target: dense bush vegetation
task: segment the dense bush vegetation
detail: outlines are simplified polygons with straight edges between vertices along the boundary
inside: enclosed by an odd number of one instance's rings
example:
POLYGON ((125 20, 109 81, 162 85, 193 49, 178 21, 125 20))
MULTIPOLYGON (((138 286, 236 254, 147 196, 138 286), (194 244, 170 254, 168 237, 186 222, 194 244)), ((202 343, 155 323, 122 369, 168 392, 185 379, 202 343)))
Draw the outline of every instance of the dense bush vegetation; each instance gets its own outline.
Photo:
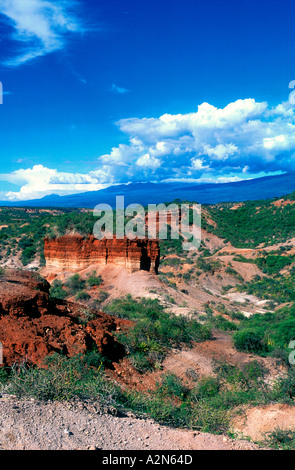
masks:
POLYGON ((0 232, 0 252, 2 252, 2 258, 5 262, 7 258, 21 252, 21 262, 26 267, 36 256, 40 259, 41 266, 45 264, 44 255, 44 236, 50 237, 64 235, 65 233, 78 232, 84 235, 92 233, 94 224, 96 220, 93 216, 92 212, 84 212, 77 209, 50 209, 18 208, 0 208, 0 225, 3 226, 0 232))
POLYGON ((283 268, 289 265, 294 261, 294 257, 292 256, 285 256, 269 255, 265 257, 260 257, 255 260, 258 266, 263 272, 268 274, 271 275, 279 273, 283 268))
MULTIPOLYGON (((242 248, 247 247, 251 248, 257 246, 262 243, 266 245, 273 244, 287 240, 295 236, 295 213, 294 206, 291 204, 279 207, 271 203, 275 200, 263 200, 259 201, 248 201, 231 211, 232 203, 212 205, 207 209, 211 219, 217 224, 216 227, 209 226, 210 231, 223 238, 231 242, 233 246, 242 248)), ((295 201, 295 192, 290 195, 284 198, 295 201)))
POLYGON ((61 300, 65 299, 68 295, 68 292, 65 290, 62 282, 58 280, 54 280, 51 286, 50 291, 50 298, 53 300, 61 300))
POLYGON ((263 331, 259 328, 254 329, 245 329, 241 331, 235 333, 233 338, 234 344, 237 350, 252 353, 262 353, 267 351, 267 345, 263 341, 264 336, 263 331))
POLYGON ((68 278, 68 279, 65 284, 66 287, 68 288, 71 295, 76 295, 76 294, 84 289, 86 284, 85 280, 81 279, 80 275, 79 274, 75 274, 68 278))
POLYGON ((205 326, 203 326, 195 320, 190 320, 184 317, 175 315, 167 312, 157 300, 148 299, 134 300, 130 295, 122 299, 116 299, 106 306, 106 311, 111 314, 121 318, 126 318, 135 322, 134 327, 127 332, 118 334, 118 338, 125 346, 130 353, 132 362, 139 371, 144 371, 155 367, 159 367, 169 348, 179 346, 182 342, 189 346, 193 341, 198 342, 210 338, 210 330, 205 326))
POLYGON ((234 341, 236 348, 242 351, 251 352, 263 355, 269 354, 273 355, 282 356, 282 351, 285 351, 284 357, 290 353, 289 344, 295 337, 295 305, 282 308, 274 312, 269 312, 262 314, 255 314, 248 318, 241 319, 239 326, 239 331, 234 334, 234 341))
MULTIPOLYGON (((54 280, 50 288, 50 295, 51 299, 55 300, 59 300, 64 299, 70 296, 75 296, 76 300, 87 301, 91 299, 91 297, 86 289, 90 289, 94 287, 99 287, 103 282, 102 276, 96 276, 96 271, 94 271, 85 279, 87 280, 82 279, 78 273, 73 275, 68 278, 64 285, 60 280, 54 280)), ((105 294, 100 290, 101 295, 100 301, 106 300, 105 294)))
POLYGON ((96 271, 94 271, 88 276, 87 280, 87 284, 90 288, 95 286, 96 287, 100 286, 103 282, 102 277, 97 275, 96 271))
POLYGON ((249 294, 255 295, 262 299, 273 300, 279 303, 291 302, 295 302, 295 292, 294 290, 295 274, 293 270, 291 273, 285 276, 279 275, 272 277, 264 277, 256 276, 250 281, 236 286, 237 290, 242 292, 245 291, 249 294))

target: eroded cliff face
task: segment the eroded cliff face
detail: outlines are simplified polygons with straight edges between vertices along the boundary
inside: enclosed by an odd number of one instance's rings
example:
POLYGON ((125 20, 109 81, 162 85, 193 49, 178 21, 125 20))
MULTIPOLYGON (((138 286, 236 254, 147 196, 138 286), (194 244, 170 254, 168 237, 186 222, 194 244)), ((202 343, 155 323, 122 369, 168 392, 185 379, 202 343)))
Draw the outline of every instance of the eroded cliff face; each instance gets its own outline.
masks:
POLYGON ((50 269, 61 270, 69 270, 73 271, 87 268, 92 265, 99 265, 104 266, 109 264, 124 268, 129 272, 144 270, 157 273, 159 264, 160 252, 158 240, 140 239, 131 240, 127 238, 121 239, 108 239, 98 240, 93 235, 85 238, 77 234, 50 239, 46 238, 45 241, 44 251, 46 262, 46 267, 50 269))

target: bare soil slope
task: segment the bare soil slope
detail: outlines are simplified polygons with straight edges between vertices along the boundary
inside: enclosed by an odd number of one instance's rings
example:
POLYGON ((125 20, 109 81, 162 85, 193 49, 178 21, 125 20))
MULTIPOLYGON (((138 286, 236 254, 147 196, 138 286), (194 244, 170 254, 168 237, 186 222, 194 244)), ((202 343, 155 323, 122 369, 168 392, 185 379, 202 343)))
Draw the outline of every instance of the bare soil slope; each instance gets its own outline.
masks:
POLYGON ((234 423, 234 428, 235 432, 246 437, 249 437, 256 441, 262 440, 265 434, 269 432, 273 432, 276 428, 287 430, 291 430, 295 431, 295 406, 291 406, 283 404, 275 404, 266 406, 246 409, 244 414, 236 419, 234 423))
POLYGON ((52 402, 42 403, 32 400, 21 401, 5 395, 0 398, 0 449, 5 450, 142 450, 254 450, 259 448, 255 445, 245 441, 234 441, 225 437, 183 430, 176 430, 160 425, 149 419, 139 419, 132 415, 126 415, 122 417, 113 416, 102 409, 95 403, 88 403, 76 402, 71 404, 51 403, 52 402))

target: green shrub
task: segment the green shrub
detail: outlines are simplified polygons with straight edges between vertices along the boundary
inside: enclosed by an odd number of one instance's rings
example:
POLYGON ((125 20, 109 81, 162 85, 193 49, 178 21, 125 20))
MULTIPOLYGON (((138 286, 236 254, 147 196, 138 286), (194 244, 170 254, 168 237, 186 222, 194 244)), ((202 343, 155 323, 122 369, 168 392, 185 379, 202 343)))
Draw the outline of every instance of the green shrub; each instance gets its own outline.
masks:
POLYGON ((92 297, 84 290, 82 290, 78 292, 75 297, 77 299, 75 300, 87 301, 92 297))
MULTIPOLYGON (((295 306, 293 305, 281 308, 273 312, 266 312, 262 314, 255 314, 247 318, 241 319, 239 326, 241 332, 250 330, 257 335, 261 338, 263 337, 262 342, 263 347, 258 348, 255 352, 259 354, 268 354, 273 357, 277 357, 287 363, 287 357, 290 353, 289 346, 290 341, 294 340, 295 336, 295 306)), ((234 337, 239 339, 240 334, 236 333, 234 337)))
POLYGON ((50 298, 53 300, 57 300, 61 299, 61 300, 65 299, 68 295, 67 291, 63 288, 63 284, 62 282, 58 280, 54 280, 50 288, 50 298))
POLYGON ((236 270, 230 266, 228 266, 225 270, 226 273, 230 275, 237 276, 238 274, 236 270))
POLYGON ((195 395, 198 399, 202 398, 206 398, 213 397, 217 395, 220 389, 220 384, 218 380, 218 379, 211 377, 203 377, 198 383, 195 390, 195 395))
MULTIPOLYGON (((151 371, 156 367, 157 361, 160 363, 163 357, 160 354, 157 358, 156 354, 151 354, 147 355, 146 352, 141 352, 140 350, 136 351, 136 349, 131 355, 130 357, 130 361, 137 371, 143 374, 144 373, 151 371), (152 362, 152 357, 154 360, 154 362, 152 362)), ((122 336, 118 338, 122 341, 123 339, 123 344, 127 345, 128 344, 128 340, 124 341, 123 337, 122 336)))
POLYGON ((87 284, 89 287, 100 286, 103 282, 102 277, 96 275, 96 271, 92 271, 94 272, 88 276, 87 280, 87 284))
POLYGON ((164 396, 173 397, 177 397, 183 400, 187 397, 189 393, 189 389, 183 385, 183 384, 180 378, 175 375, 171 373, 166 373, 168 374, 165 374, 160 385, 159 386, 158 390, 157 390, 160 395, 164 396))
POLYGON ((287 397, 293 401, 295 397, 295 370, 293 367, 288 373, 287 377, 282 377, 277 383, 277 390, 283 398, 287 397))
POLYGON ((8 382, 10 376, 10 372, 5 367, 1 366, 0 369, 0 384, 4 384, 8 382))
POLYGON ((263 341, 263 333, 257 330, 253 329, 247 329, 240 331, 236 332, 233 337, 234 345, 238 351, 242 351, 252 353, 260 353, 266 351, 266 347, 263 341))
POLYGON ((85 362, 87 368, 88 366, 93 367, 97 370, 101 371, 104 370, 104 367, 108 367, 112 365, 111 361, 100 353, 99 352, 96 348, 95 348, 90 351, 86 351, 88 352, 83 357, 83 362, 85 362))
POLYGON ((68 279, 65 284, 68 289, 69 289, 71 294, 74 295, 83 290, 85 287, 86 282, 85 281, 81 279, 79 274, 75 274, 68 279))
POLYGON ((228 410, 222 408, 218 408, 207 401, 198 399, 198 401, 189 409, 186 411, 190 414, 187 417, 187 421, 190 428, 196 430, 204 432, 208 432, 216 434, 221 434, 227 431, 229 427, 230 423, 230 415, 228 410))
POLYGON ((279 322, 273 330, 271 334, 273 340, 278 347, 284 348, 288 348, 289 342, 295 339, 295 318, 288 318, 284 320, 283 319, 279 322))
POLYGON ((258 379, 262 379, 269 372, 265 367, 265 366, 257 361, 251 361, 251 362, 241 365, 241 370, 242 368, 243 373, 247 378, 247 379, 256 381, 258 379))
POLYGON ((294 257, 292 256, 285 256, 271 255, 267 255, 269 256, 256 258, 255 262, 260 269, 265 273, 272 275, 279 273, 283 268, 289 265, 294 261, 294 257))
POLYGON ((232 331, 237 330, 237 327, 233 322, 226 319, 220 315, 219 315, 215 317, 212 316, 212 317, 209 323, 211 327, 217 329, 221 331, 232 331))
POLYGON ((283 429, 278 427, 274 431, 267 433, 266 432, 264 444, 267 446, 277 449, 288 450, 295 450, 295 431, 293 430, 283 429))
POLYGON ((110 295, 109 293, 102 290, 100 290, 99 295, 98 301, 101 303, 102 303, 107 300, 110 295))
POLYGON ((32 246, 33 247, 28 247, 23 250, 21 256, 21 261, 23 265, 24 266, 28 265, 34 258, 36 254, 36 249, 32 246))
POLYGON ((97 318, 97 315, 94 309, 92 308, 82 308, 84 309, 80 309, 80 313, 79 322, 84 325, 87 325, 88 322, 97 318))

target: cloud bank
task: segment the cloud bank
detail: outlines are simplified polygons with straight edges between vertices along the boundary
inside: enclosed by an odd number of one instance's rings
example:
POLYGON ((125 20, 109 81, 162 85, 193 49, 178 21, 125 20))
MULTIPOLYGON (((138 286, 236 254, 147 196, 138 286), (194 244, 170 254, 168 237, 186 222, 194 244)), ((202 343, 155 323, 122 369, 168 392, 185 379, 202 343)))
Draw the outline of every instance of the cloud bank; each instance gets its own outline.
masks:
POLYGON ((271 108, 266 102, 257 102, 252 98, 233 102, 221 109, 205 102, 198 106, 196 112, 175 115, 165 114, 157 118, 134 118, 122 119, 117 123, 120 130, 128 136, 128 144, 122 144, 111 149, 110 153, 100 156, 93 164, 93 170, 86 175, 63 173, 37 165, 31 169, 19 170, 8 175, 0 175, 0 180, 9 181, 22 186, 20 192, 3 193, 1 198, 12 200, 27 199, 53 193, 64 194, 100 189, 112 184, 149 181, 222 182, 237 181, 282 172, 295 171, 295 123, 294 106, 287 101, 271 108))
POLYGON ((182 115, 165 114, 158 118, 132 118, 119 120, 118 126, 129 138, 129 144, 122 144, 112 149, 110 153, 99 158, 99 162, 105 173, 106 180, 125 182, 130 181, 156 180, 161 181, 168 179, 206 181, 211 179, 234 180, 258 176, 262 174, 295 170, 295 124, 294 107, 288 101, 270 109, 266 102, 256 102, 253 98, 235 101, 220 109, 206 102, 199 105, 196 112, 182 115))
POLYGON ((85 174, 60 172, 54 169, 47 168, 42 165, 36 165, 30 169, 21 169, 8 174, 0 174, 0 181, 6 181, 21 186, 20 191, 14 192, 15 191, 0 192, 0 199, 10 201, 18 201, 39 198, 52 194, 64 195, 89 191, 103 189, 106 185, 100 183, 97 178, 85 174))

